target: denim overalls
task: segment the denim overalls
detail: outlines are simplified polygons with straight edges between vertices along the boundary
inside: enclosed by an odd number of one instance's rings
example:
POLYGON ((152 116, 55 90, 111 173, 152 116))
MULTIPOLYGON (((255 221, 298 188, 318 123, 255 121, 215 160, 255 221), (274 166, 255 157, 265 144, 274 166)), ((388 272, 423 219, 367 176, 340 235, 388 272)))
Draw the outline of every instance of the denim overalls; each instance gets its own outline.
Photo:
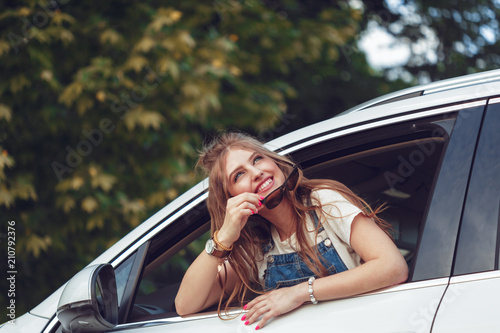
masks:
MULTIPOLYGON (((308 280, 312 276, 316 276, 307 266, 305 262, 300 257, 298 253, 287 253, 289 254, 271 255, 267 256, 267 267, 264 275, 265 291, 282 287, 292 286, 308 280)), ((327 269, 330 275, 345 271, 347 268, 337 252, 329 238, 325 238, 322 242, 313 247, 319 254, 320 261, 327 269)), ((271 236, 270 242, 263 249, 264 257, 274 246, 274 242, 271 236)), ((315 226, 317 228, 319 221, 315 212, 311 212, 315 226)), ((318 234, 325 229, 322 227, 318 230, 318 234)))

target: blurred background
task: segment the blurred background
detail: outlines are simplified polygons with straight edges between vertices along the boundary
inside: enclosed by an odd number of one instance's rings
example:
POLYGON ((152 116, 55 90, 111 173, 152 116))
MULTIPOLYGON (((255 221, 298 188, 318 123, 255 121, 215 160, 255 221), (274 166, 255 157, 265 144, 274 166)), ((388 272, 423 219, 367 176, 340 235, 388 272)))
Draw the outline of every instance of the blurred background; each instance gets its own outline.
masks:
MULTIPOLYGON (((326 119, 369 99, 410 86, 495 68, 500 64, 498 0, 419 0, 327 1, 272 0, 146 1, 3 0, 0 5, 0 243, 2 278, 7 271, 8 221, 15 221, 16 305, 17 316, 35 306, 98 255, 155 212, 203 178, 194 169, 198 150, 206 139, 221 130, 239 128, 266 142, 308 124, 326 119)), ((0 279, 0 309, 7 306, 8 281, 0 279)))

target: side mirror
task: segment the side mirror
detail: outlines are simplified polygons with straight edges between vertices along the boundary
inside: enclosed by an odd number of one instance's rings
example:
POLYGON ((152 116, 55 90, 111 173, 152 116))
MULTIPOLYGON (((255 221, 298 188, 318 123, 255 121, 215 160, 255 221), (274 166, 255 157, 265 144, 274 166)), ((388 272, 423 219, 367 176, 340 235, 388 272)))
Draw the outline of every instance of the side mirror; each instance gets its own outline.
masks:
POLYGON ((114 328, 118 321, 118 310, 117 291, 115 275, 113 267, 109 264, 102 264, 87 267, 75 275, 67 284, 64 289, 60 298, 57 310, 57 316, 62 325, 63 332, 67 333, 76 332, 93 332, 109 330, 114 328))

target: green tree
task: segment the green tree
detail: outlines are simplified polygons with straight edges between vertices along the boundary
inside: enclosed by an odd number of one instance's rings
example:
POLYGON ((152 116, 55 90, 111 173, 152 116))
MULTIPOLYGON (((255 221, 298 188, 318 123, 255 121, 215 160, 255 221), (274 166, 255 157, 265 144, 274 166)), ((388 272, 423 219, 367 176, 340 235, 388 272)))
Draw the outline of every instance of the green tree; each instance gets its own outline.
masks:
POLYGON ((400 43, 407 45, 411 53, 407 63, 401 66, 386 68, 385 73, 390 74, 400 74, 405 72, 422 81, 433 81, 491 69, 497 69, 500 65, 499 25, 498 16, 500 9, 500 2, 487 0, 450 0, 423 1, 409 0, 391 1, 390 6, 386 0, 377 0, 373 1, 363 1, 363 15, 362 30, 366 29, 371 24, 382 28, 400 43))
MULTIPOLYGON (((35 305, 90 261, 129 231, 197 181, 193 169, 197 149, 206 136, 224 128, 239 128, 269 139, 302 124, 338 113, 355 102, 355 94, 340 87, 349 81, 352 88, 359 80, 366 87, 359 101, 391 89, 387 84, 378 86, 362 54, 352 46, 360 30, 361 12, 344 2, 314 4, 298 1, 267 2, 254 0, 168 1, 105 1, 96 6, 87 2, 22 0, 3 2, 0 6, 0 183, 1 234, 6 235, 6 221, 16 221, 17 314, 35 305), (287 129, 280 129, 287 118, 295 123, 285 123, 287 129), (313 115, 305 118, 298 113, 313 115)), ((2 252, 7 247, 2 237, 2 252)))

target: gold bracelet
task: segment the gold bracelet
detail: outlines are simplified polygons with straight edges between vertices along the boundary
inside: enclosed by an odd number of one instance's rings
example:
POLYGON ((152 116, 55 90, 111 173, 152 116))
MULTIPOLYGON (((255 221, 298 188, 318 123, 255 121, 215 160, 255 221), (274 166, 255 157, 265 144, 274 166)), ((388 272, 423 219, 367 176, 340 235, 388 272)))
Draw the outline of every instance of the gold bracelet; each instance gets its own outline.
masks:
POLYGON ((230 248, 227 247, 220 243, 217 238, 218 230, 216 230, 214 234, 213 241, 214 239, 214 241, 222 250, 227 251, 231 251, 233 248, 233 243, 230 248))

